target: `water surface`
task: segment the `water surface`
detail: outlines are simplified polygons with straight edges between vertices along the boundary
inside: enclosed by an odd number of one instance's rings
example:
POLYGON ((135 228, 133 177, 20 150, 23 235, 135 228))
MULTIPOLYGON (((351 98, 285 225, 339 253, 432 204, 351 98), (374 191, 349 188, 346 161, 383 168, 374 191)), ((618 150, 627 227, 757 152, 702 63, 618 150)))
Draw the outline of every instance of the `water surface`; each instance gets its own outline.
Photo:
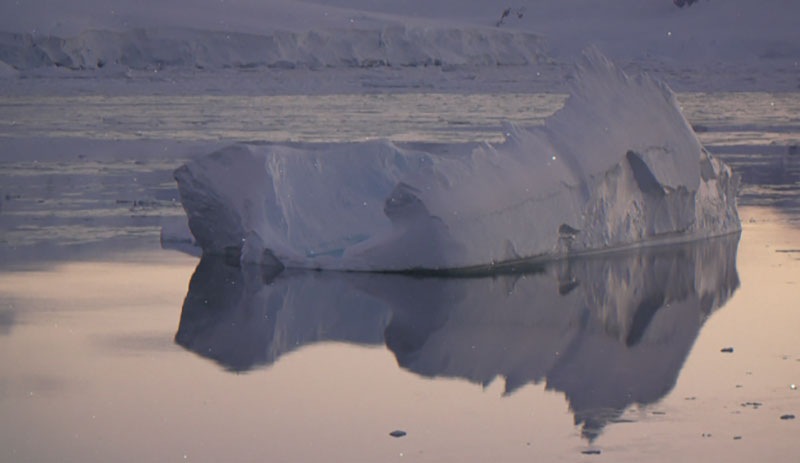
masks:
POLYGON ((274 275, 160 248, 159 231, 183 215, 170 172, 182 162, 236 140, 287 141, 331 141, 375 136, 431 142, 496 139, 501 116, 536 125, 564 101, 559 95, 412 95, 263 99, 209 96, 141 98, 81 96, 53 100, 0 97, 0 461, 557 461, 794 460, 800 453, 797 421, 780 418, 800 411, 800 355, 796 333, 800 320, 796 299, 800 272, 799 155, 792 153, 800 136, 797 94, 683 94, 680 100, 704 142, 743 175, 741 237, 536 267, 523 274, 458 280, 292 272, 274 275), (388 435, 397 429, 408 433, 400 439, 388 435))

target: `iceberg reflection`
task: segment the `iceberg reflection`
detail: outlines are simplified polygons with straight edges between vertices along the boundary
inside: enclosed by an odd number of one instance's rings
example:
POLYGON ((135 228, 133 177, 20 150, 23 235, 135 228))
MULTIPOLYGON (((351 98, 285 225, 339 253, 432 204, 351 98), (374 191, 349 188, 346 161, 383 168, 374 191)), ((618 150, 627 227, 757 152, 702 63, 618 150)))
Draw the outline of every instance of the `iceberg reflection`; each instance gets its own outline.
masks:
POLYGON ((222 256, 203 257, 191 280, 175 342, 236 372, 276 363, 283 354, 323 340, 368 345, 385 344, 394 353, 400 366, 425 377, 459 377, 485 385, 501 376, 508 394, 527 384, 544 382, 547 388, 564 392, 585 438, 593 439, 631 404, 650 404, 669 393, 706 318, 729 299, 739 284, 735 261, 739 234, 676 246, 648 248, 533 265, 523 273, 457 278, 428 278, 419 276, 302 271, 271 274, 256 266, 241 268, 227 264, 222 256))

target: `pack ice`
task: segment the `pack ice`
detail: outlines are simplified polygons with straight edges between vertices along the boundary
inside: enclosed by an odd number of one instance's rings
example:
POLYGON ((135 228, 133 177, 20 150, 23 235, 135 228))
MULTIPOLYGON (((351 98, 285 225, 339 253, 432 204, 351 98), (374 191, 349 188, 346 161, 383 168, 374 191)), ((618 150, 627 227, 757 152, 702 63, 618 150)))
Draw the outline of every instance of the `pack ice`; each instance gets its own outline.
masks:
POLYGON ((179 167, 175 174, 191 232, 205 254, 231 254, 245 263, 273 264, 288 267, 368 271, 442 270, 491 268, 537 258, 550 258, 656 243, 684 241, 729 233, 741 229, 735 202, 737 182, 729 167, 706 151, 683 116, 673 93, 666 85, 647 76, 628 76, 593 48, 585 52, 566 104, 540 127, 523 128, 508 123, 502 144, 399 145, 388 141, 302 145, 234 145, 179 167))

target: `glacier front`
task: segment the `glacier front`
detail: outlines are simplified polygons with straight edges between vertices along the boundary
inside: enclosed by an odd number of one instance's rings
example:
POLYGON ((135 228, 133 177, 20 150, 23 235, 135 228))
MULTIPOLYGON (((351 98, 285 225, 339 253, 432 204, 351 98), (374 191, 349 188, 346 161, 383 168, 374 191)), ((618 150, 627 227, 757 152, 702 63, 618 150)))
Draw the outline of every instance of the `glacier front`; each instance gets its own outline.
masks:
POLYGON ((539 258, 549 258, 656 243, 684 241, 735 232, 741 228, 736 208, 737 181, 730 168, 704 149, 682 113, 671 89, 646 75, 629 77, 594 48, 585 52, 565 105, 540 127, 524 128, 507 123, 504 142, 497 144, 397 144, 387 140, 332 144, 237 144, 190 162, 176 170, 175 176, 192 235, 205 254, 227 254, 246 263, 276 264, 286 267, 366 271, 440 271, 493 269, 539 258))

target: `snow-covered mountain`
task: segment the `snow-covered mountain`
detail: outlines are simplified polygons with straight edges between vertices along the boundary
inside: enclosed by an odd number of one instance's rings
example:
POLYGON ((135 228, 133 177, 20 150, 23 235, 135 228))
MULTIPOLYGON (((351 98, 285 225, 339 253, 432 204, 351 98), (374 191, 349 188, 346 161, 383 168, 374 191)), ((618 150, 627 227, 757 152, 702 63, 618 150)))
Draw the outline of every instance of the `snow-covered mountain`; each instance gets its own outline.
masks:
POLYGON ((679 8, 669 0, 566 1, 516 0, 500 3, 490 0, 404 0, 198 0, 190 3, 174 0, 130 2, 125 0, 60 2, 51 0, 33 0, 24 2, 3 2, 0 9, 0 75, 11 76, 34 69, 54 67, 79 70, 121 67, 125 69, 310 68, 356 68, 380 66, 501 66, 572 62, 577 53, 589 45, 596 45, 617 62, 670 73, 701 72, 707 75, 741 72, 777 76, 779 90, 793 90, 800 82, 790 76, 800 74, 800 3, 792 0, 700 0, 688 8, 679 8))
POLYGON ((445 28, 410 28, 398 25, 371 29, 344 28, 300 31, 272 30, 258 34, 178 28, 154 28, 119 31, 89 30, 68 38, 0 33, 0 57, 6 64, 18 69, 56 66, 75 70, 100 69, 108 66, 138 69, 162 69, 166 67, 185 67, 202 69, 247 68, 315 69, 338 67, 414 66, 503 65, 525 65, 543 61, 545 56, 541 38, 531 33, 484 28, 451 29, 445 28))

